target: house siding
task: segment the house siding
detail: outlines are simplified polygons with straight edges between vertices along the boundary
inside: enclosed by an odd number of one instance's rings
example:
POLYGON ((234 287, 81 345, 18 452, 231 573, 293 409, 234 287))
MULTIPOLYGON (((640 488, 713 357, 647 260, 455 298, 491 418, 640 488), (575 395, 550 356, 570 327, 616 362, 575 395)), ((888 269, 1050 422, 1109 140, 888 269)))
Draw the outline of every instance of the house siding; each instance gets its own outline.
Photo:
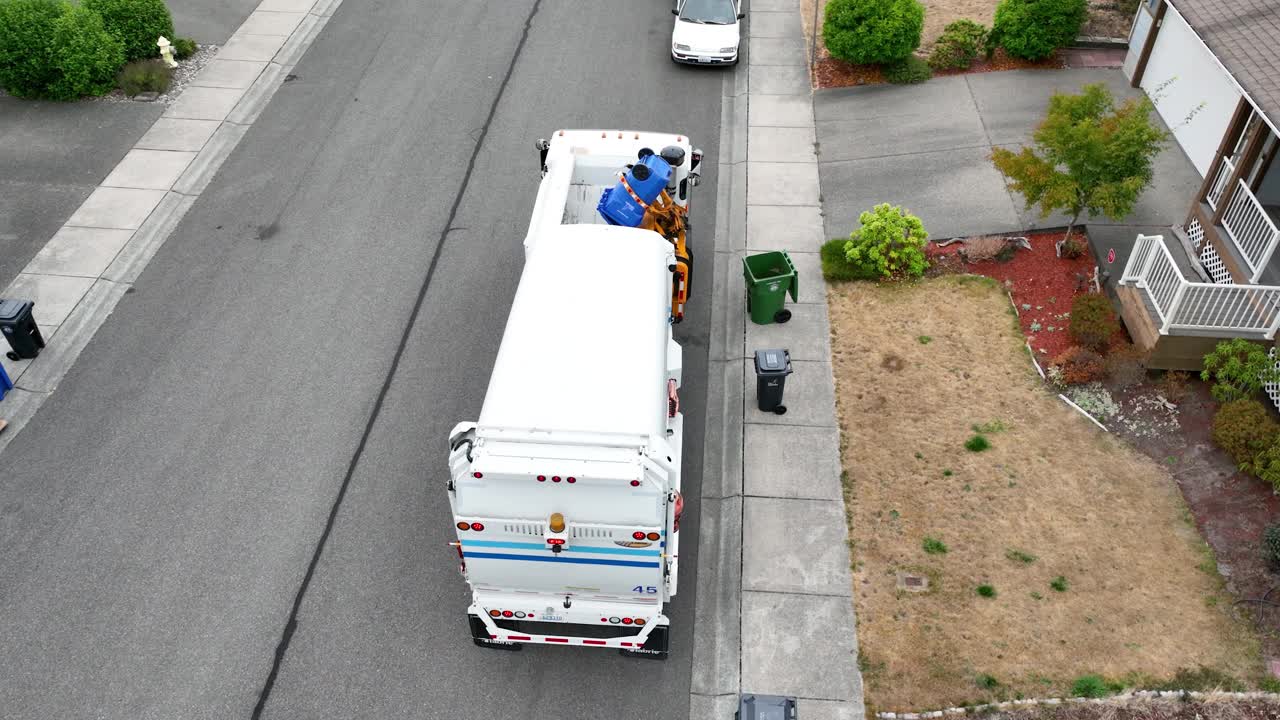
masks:
POLYGON ((1155 101, 1158 112, 1202 176, 1207 173, 1242 94, 1209 50, 1174 7, 1169 7, 1160 27, 1141 83, 1142 87, 1155 101))

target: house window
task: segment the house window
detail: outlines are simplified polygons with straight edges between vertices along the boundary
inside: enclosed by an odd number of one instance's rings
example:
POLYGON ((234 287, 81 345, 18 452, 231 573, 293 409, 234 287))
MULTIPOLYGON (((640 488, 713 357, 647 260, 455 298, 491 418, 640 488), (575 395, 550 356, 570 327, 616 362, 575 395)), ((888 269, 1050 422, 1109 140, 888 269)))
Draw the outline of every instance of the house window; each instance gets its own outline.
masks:
POLYGON ((1147 0, 1146 4, 1148 9, 1150 13, 1155 14, 1162 0, 1147 0))

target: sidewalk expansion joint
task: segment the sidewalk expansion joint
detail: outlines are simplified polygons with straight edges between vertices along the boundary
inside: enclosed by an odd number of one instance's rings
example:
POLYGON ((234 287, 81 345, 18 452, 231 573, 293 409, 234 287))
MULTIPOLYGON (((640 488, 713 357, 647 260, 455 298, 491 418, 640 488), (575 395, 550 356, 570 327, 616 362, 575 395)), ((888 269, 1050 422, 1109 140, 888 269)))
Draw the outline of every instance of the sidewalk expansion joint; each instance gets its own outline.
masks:
POLYGON ((994 147, 992 144, 981 144, 977 145, 973 145, 949 147, 944 149, 887 154, 835 160, 827 160, 821 164, 834 165, 843 163, 860 162, 871 160, 906 157, 935 154, 942 152, 951 152, 959 150, 981 149, 994 147))
POLYGON ((755 593, 773 595, 788 595, 810 597, 834 598, 843 599, 850 597, 845 593, 828 593, 807 591, 785 590, 777 590, 759 589, 743 586, 743 592, 755 593))

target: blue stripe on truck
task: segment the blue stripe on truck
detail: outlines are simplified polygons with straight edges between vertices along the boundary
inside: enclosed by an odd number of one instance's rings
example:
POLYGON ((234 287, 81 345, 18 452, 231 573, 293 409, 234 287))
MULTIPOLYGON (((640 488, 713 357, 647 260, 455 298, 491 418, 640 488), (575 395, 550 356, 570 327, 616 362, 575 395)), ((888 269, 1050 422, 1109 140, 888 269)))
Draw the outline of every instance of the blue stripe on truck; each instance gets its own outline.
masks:
MULTIPOLYGON (((661 550, 636 549, 619 547, 593 547, 574 546, 565 548, 565 552, 572 552, 629 555, 636 556, 660 556, 661 550)), ((464 550, 470 547, 481 547, 528 550, 545 550, 549 547, 545 544, 478 540, 466 540, 461 542, 464 550)))
POLYGON ((556 555, 532 556, 501 553, 475 552, 465 552, 466 559, 480 558, 540 562, 605 565, 614 566, 652 568, 659 568, 660 564, 656 562, 646 562, 602 559, 592 558, 573 558, 556 555))

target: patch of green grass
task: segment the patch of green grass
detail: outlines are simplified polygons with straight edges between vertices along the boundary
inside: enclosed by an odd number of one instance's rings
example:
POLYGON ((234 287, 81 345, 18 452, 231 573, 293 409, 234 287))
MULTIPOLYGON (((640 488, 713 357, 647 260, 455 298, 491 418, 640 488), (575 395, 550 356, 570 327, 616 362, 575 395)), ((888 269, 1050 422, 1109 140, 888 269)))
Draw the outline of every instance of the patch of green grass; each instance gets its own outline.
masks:
POLYGON ((849 238, 835 238, 824 243, 820 249, 820 259, 823 277, 828 281, 837 282, 877 279, 877 272, 871 267, 865 267, 857 265, 849 261, 845 252, 845 245, 849 238))
POLYGON ((914 455, 916 459, 922 459, 924 458, 923 454, 917 451, 914 455))
POLYGON ((1210 608, 1215 607, 1219 604, 1220 600, 1218 596, 1214 595, 1210 595, 1205 597, 1205 606, 1210 608))
POLYGON ((948 552, 947 546, 939 539, 931 537, 925 537, 922 542, 922 549, 928 554, 944 554, 948 552))
POLYGON ((1101 676, 1092 674, 1081 676, 1075 679, 1071 688, 1071 695, 1075 697, 1096 698, 1102 698, 1113 693, 1111 685, 1101 676))
POLYGON ((891 509, 889 513, 891 519, 896 520, 900 518, 901 516, 900 512, 895 509, 891 509))
POLYGON ((976 591, 979 596, 986 598, 993 598, 998 594, 996 590, 992 585, 984 585, 977 586, 976 591))
POLYGON ((1068 580, 1063 576, 1058 576, 1050 582, 1050 588, 1057 592, 1063 592, 1067 591, 1069 584, 1068 580))
POLYGON ((1185 668, 1177 670, 1173 677, 1164 681, 1146 684, 1144 689, 1155 690, 1177 690, 1200 691, 1206 692, 1216 690, 1231 692, 1243 692, 1246 688, 1245 684, 1231 675, 1213 668, 1201 666, 1193 670, 1185 668))
POLYGON ((962 488, 962 490, 966 492, 970 492, 972 489, 970 484, 966 483, 962 488))
POLYGON ((1014 548, 1011 548, 1006 551, 1005 557, 1012 561, 1023 564, 1032 564, 1037 558, 1035 556, 1014 548))
POLYGON ((1038 601, 1043 599, 1043 595, 1038 592, 1033 591, 1028 595, 1034 600, 1038 601))
POLYGON ((977 434, 968 439, 964 444, 965 448, 971 452, 983 452, 991 447, 989 440, 981 434, 977 434))
POLYGON ((954 474, 952 470, 948 468, 942 471, 942 475, 945 477, 950 477, 954 474))
POLYGON ((1269 676, 1267 676, 1260 679, 1258 686, 1260 690, 1272 693, 1280 693, 1280 678, 1269 676))
POLYGON ((925 345, 929 344, 932 340, 931 336, 925 335, 921 335, 917 337, 918 342, 925 345))
POLYGON ((971 428, 975 433, 984 434, 994 434, 1003 432, 1009 429, 1003 422, 997 419, 993 421, 979 425, 979 424, 972 425, 971 428))
POLYGON ((975 684, 980 688, 986 690, 992 690, 1000 686, 1000 682, 993 676, 989 674, 982 673, 977 675, 975 678, 975 684))

